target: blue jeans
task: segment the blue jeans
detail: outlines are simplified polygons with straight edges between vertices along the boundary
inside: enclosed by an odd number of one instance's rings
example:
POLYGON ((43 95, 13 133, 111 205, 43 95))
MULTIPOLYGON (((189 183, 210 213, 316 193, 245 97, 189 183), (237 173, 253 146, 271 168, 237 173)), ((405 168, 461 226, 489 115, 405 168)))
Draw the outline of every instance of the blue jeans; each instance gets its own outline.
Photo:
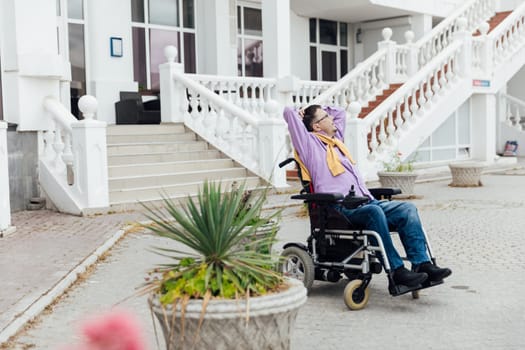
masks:
POLYGON ((412 203, 397 201, 383 201, 373 200, 367 204, 354 209, 348 209, 338 205, 336 209, 346 217, 352 224, 365 229, 376 231, 382 239, 386 254, 392 270, 402 266, 403 262, 392 241, 389 230, 389 226, 399 233, 400 238, 406 252, 407 257, 412 264, 419 264, 430 260, 426 250, 425 239, 420 219, 416 208, 412 203))

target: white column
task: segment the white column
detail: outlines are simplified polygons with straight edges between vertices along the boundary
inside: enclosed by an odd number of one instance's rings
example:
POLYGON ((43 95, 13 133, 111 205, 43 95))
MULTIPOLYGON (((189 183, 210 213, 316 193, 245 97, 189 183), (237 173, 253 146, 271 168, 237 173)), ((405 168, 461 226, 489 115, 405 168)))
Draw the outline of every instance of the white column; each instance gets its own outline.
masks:
POLYGON ((263 69, 265 77, 274 77, 278 78, 287 76, 291 74, 290 25, 290 0, 263 0, 262 5, 263 48, 263 69))
POLYGON ((391 28, 383 28, 382 35, 384 40, 378 43, 378 50, 385 49, 387 50, 387 52, 384 69, 385 81, 388 84, 392 83, 394 79, 395 73, 395 51, 396 43, 390 39, 392 36, 392 32, 391 28))
POLYGON ((196 19, 199 30, 197 47, 198 64, 197 71, 201 74, 207 74, 231 76, 237 76, 237 12, 235 0, 200 0, 195 2, 197 15, 196 19))
POLYGON ((115 102, 120 100, 119 91, 138 91, 138 84, 134 81, 133 64, 133 53, 131 23, 131 8, 129 0, 88 0, 87 5, 87 12, 85 17, 88 22, 85 29, 87 31, 86 54, 87 71, 88 75, 87 80, 90 89, 89 93, 96 97, 99 107, 97 113, 97 119, 115 125, 115 102), (110 37, 122 38, 122 57, 112 56, 110 49, 110 37))
POLYGON ((493 56, 494 52, 493 47, 493 42, 487 35, 490 27, 487 22, 483 22, 479 27, 479 30, 481 34, 480 38, 483 42, 482 48, 480 53, 481 70, 482 68, 483 77, 489 77, 493 69, 492 64, 493 66, 493 56))
POLYGON ((6 131, 7 127, 7 123, 0 121, 0 235, 10 227, 11 221, 10 210, 9 179, 8 164, 7 141, 6 131))
POLYGON ((407 55, 407 72, 408 78, 416 74, 419 68, 418 57, 418 49, 413 41, 414 39, 414 32, 410 31, 406 31, 405 34, 406 44, 405 44, 409 51, 407 55))
POLYGON ((51 127, 49 118, 43 118, 44 111, 42 102, 45 96, 59 96, 59 81, 68 70, 58 53, 56 23, 56 0, 1 0, 0 5, 0 41, 2 45, 1 55, 3 72, 2 81, 3 85, 4 117, 6 121, 18 124, 18 131, 41 130, 47 130, 51 127))
POLYGON ((287 156, 285 147, 286 125, 280 114, 282 114, 282 110, 276 101, 269 101, 265 106, 265 112, 269 116, 259 121, 259 133, 258 138, 259 160, 260 168, 266 179, 270 181, 274 187, 280 188, 287 187, 286 178, 286 170, 278 167, 278 164, 287 156))
POLYGON ((368 167, 368 144, 367 135, 369 130, 364 120, 357 117, 361 110, 360 104, 356 102, 351 102, 348 108, 345 131, 344 137, 345 143, 352 157, 364 176, 368 167))
POLYGON ((97 101, 93 96, 85 95, 79 99, 79 108, 82 112, 85 119, 78 122, 72 123, 72 133, 73 149, 76 155, 74 172, 75 176, 75 183, 78 188, 83 206, 83 208, 105 208, 109 206, 108 174, 107 161, 106 129, 107 123, 93 119, 97 108, 97 101))
POLYGON ((183 64, 174 62, 179 51, 173 46, 167 46, 163 51, 167 61, 159 66, 160 78, 161 119, 161 123, 169 123, 184 122, 184 107, 185 105, 183 99, 186 99, 186 91, 183 85, 174 79, 173 72, 184 73, 184 69, 183 64))
POLYGON ((471 154, 472 158, 492 163, 496 156, 496 108, 497 106, 496 95, 492 94, 474 94, 471 98, 472 132, 472 145, 471 154))
POLYGON ((472 35, 467 29, 467 20, 464 18, 459 18, 456 23, 458 30, 454 34, 454 40, 461 40, 463 43, 463 47, 459 54, 459 75, 465 78, 470 78, 472 75, 472 35))

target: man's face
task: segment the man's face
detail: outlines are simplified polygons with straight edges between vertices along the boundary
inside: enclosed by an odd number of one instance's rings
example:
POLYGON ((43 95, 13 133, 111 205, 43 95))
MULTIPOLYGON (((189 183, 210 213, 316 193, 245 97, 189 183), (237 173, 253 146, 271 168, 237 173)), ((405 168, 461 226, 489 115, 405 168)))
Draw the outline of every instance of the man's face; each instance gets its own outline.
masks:
POLYGON ((321 131, 325 133, 329 136, 334 136, 337 130, 332 117, 328 113, 319 108, 315 114, 315 118, 312 122, 312 127, 313 131, 317 132, 321 131))

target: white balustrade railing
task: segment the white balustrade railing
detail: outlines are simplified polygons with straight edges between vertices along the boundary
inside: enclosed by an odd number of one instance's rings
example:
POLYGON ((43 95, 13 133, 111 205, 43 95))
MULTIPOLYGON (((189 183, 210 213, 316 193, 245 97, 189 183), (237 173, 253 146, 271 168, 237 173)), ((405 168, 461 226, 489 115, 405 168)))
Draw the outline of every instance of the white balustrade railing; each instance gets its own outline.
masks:
POLYGON ((298 108, 304 107, 311 104, 314 99, 327 90, 336 84, 336 82, 314 81, 308 81, 304 80, 299 82, 297 91, 293 92, 291 95, 291 101, 288 101, 286 104, 298 108))
POLYGON ((387 58, 388 49, 382 49, 377 51, 364 61, 358 65, 335 84, 312 100, 311 104, 323 104, 339 106, 348 109, 351 102, 358 102, 362 105, 367 105, 367 103, 388 86, 386 79, 385 69, 387 58))
POLYGON ((41 132, 41 136, 43 148, 39 157, 41 170, 40 177, 41 186, 60 211, 76 214, 81 214, 88 209, 108 207, 109 203, 107 165, 106 130, 106 123, 98 121, 93 119, 98 104, 94 97, 87 95, 79 99, 79 109, 83 112, 84 120, 78 121, 55 97, 46 97, 43 102, 44 109, 48 112, 54 126, 49 130, 41 132))
POLYGON ((519 99, 509 95, 501 93, 500 98, 504 103, 502 104, 506 106, 504 113, 504 122, 509 126, 514 128, 519 131, 525 131, 525 102, 519 99))
POLYGON ((414 44, 418 50, 418 61, 419 67, 422 67, 446 47, 453 42, 453 36, 457 29, 457 19, 464 18, 467 22, 467 31, 472 32, 479 27, 479 24, 489 19, 495 12, 495 0, 470 0, 463 5, 442 21, 429 32, 414 44))
POLYGON ((522 3, 489 33, 489 25, 486 21, 479 25, 479 29, 480 35, 473 38, 472 57, 472 64, 476 77, 489 79, 495 67, 499 65, 505 60, 512 57, 516 51, 522 48, 525 43, 525 3, 522 3))
POLYGON ((489 34, 490 45, 493 53, 492 62, 493 64, 497 64, 509 57, 525 43, 525 3, 523 3, 518 7, 501 23, 489 34))
POLYGON ((456 41, 451 44, 391 95, 369 114, 364 119, 365 127, 368 138, 368 157, 369 161, 385 160, 385 158, 392 155, 396 149, 399 138, 406 131, 420 118, 424 116, 424 111, 429 109, 434 102, 457 80, 460 74, 460 67, 465 63, 460 63, 460 52, 464 47, 461 41, 456 41))
POLYGON ((275 100, 277 96, 277 80, 268 78, 231 77, 224 76, 206 75, 187 74, 188 77, 194 80, 211 91, 222 97, 229 102, 234 104, 255 115, 264 115, 264 105, 271 100, 275 100))
POLYGON ((183 65, 174 62, 177 55, 176 47, 168 46, 164 50, 168 62, 160 65, 161 83, 161 101, 177 101, 161 112, 169 111, 183 116, 182 122, 209 143, 246 168, 276 186, 281 187, 286 185, 285 172, 278 168, 277 164, 285 155, 285 123, 278 114, 278 104, 273 100, 265 101, 263 110, 256 114, 234 103, 224 95, 219 94, 183 73, 183 65))
POLYGON ((0 238, 7 231, 11 224, 10 194, 9 187, 8 159, 7 142, 7 137, 6 133, 7 127, 7 123, 3 121, 0 121, 0 238))

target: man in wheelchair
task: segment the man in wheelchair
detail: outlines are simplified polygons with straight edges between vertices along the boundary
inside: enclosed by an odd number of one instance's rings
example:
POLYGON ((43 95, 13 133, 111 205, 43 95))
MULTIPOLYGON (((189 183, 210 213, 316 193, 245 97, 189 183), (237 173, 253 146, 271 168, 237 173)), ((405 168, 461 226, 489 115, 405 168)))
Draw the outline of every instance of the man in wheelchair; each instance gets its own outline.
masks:
MULTIPOLYGON (((288 125, 292 143, 304 173, 309 179, 312 190, 323 203, 323 195, 336 194, 333 200, 325 201, 325 207, 340 214, 347 220, 349 227, 364 230, 375 231, 378 236, 370 235, 372 243, 380 248, 373 255, 378 257, 389 276, 389 290, 392 295, 397 295, 442 283, 443 279, 451 274, 451 269, 438 267, 429 250, 429 246, 416 208, 412 203, 396 201, 377 200, 366 186, 362 177, 343 142, 346 114, 342 109, 312 105, 304 109, 297 111, 290 108, 284 109, 284 118, 288 125), (393 244, 390 231, 397 231, 406 252, 407 258, 411 263, 412 270, 405 268, 403 261, 393 244), (347 199, 355 195, 354 205, 346 205, 339 194, 350 193, 347 199)), ((322 202, 316 204, 322 207, 322 202)), ((326 223, 320 222, 326 227, 326 223)), ((362 284, 368 284, 369 280, 362 284)))

